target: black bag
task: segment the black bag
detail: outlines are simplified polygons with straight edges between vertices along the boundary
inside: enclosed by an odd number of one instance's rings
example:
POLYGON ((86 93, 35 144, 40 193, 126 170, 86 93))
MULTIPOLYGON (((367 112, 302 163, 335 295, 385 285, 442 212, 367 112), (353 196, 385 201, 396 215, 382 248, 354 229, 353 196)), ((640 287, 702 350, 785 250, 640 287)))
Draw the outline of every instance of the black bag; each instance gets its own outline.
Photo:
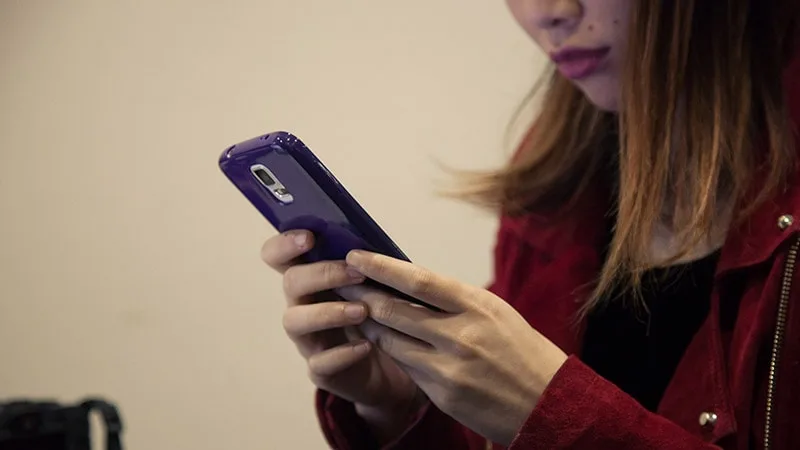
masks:
POLYGON ((115 406, 105 401, 92 399, 76 405, 68 406, 47 402, 17 401, 4 404, 0 402, 0 450, 91 450, 91 443, 89 414, 93 411, 99 412, 105 422, 107 450, 122 450, 120 435, 122 430, 121 419, 115 406))

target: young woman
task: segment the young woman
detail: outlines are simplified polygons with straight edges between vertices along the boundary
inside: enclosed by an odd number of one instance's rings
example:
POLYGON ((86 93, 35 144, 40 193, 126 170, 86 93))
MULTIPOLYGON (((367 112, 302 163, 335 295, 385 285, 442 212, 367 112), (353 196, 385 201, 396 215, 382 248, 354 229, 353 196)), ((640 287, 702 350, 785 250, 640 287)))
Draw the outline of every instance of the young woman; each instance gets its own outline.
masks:
POLYGON ((301 229, 274 237, 263 248, 263 260, 283 274, 288 305, 283 324, 308 364, 312 381, 320 388, 317 405, 325 436, 334 448, 479 449, 507 446, 514 449, 800 448, 800 271, 796 267, 800 241, 800 185, 796 155, 800 117, 800 59, 792 57, 796 40, 797 2, 786 0, 507 0, 513 16, 556 65, 540 115, 510 164, 497 172, 467 176, 464 197, 497 209, 501 215, 494 280, 487 291, 403 262, 364 252, 351 252, 346 261, 296 265, 296 258, 313 247, 313 236, 301 229), (368 276, 439 308, 420 308, 360 284, 368 276))

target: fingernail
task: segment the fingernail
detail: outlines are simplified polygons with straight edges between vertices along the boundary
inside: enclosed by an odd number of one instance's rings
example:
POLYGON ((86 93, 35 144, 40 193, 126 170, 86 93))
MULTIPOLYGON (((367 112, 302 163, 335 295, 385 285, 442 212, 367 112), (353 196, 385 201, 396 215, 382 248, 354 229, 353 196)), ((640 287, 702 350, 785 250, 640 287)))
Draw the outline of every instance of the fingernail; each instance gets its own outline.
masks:
POLYGON ((364 261, 365 255, 362 251, 354 250, 349 252, 346 258, 347 263, 355 266, 359 266, 364 261))
POLYGON ((301 248, 305 246, 308 241, 308 236, 304 233, 299 233, 294 235, 293 239, 296 246, 301 248))
POLYGON ((363 341, 353 346, 353 351, 358 354, 362 354, 368 352, 370 349, 370 343, 367 341, 363 341))
POLYGON ((364 275, 359 272, 355 269, 351 267, 347 267, 345 270, 348 276, 352 279, 356 281, 362 281, 365 279, 364 275))
POLYGON ((345 315, 349 318, 356 320, 361 319, 365 316, 365 309, 363 305, 349 305, 345 307, 345 315))

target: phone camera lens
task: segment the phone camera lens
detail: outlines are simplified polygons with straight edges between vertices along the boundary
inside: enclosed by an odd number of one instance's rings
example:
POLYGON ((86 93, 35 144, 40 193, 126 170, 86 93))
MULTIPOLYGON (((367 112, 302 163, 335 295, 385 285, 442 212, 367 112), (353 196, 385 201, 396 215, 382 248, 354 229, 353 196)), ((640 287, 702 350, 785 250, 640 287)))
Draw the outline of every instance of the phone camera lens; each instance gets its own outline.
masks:
POLYGON ((266 170, 259 168, 253 171, 255 174, 264 185, 268 187, 272 186, 276 184, 276 182, 270 175, 266 170))

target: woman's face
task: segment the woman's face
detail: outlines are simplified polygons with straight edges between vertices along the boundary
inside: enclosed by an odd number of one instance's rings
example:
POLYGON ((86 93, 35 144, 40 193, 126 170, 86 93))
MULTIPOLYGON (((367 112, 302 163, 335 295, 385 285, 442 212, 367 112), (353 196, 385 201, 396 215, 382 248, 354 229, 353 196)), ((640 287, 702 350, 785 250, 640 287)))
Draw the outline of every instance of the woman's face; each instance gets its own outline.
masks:
POLYGON ((582 90, 589 100, 603 110, 618 111, 621 72, 625 56, 630 2, 644 0, 506 0, 511 12, 520 25, 553 61, 560 72, 582 90))

